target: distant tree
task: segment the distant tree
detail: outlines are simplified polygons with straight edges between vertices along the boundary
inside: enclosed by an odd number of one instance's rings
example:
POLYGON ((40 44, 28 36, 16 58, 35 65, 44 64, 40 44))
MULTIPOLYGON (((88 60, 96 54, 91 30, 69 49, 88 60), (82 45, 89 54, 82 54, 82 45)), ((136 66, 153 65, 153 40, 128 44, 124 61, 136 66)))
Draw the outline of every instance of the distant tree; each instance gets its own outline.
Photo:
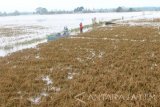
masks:
POLYGON ((7 16, 7 13, 5 12, 3 12, 3 16, 7 16))
POLYGON ((127 11, 131 12, 136 11, 132 8, 128 8, 130 9, 127 11))
POLYGON ((94 12, 90 9, 85 9, 84 8, 83 13, 92 13, 94 12))
POLYGON ((13 16, 14 15, 17 16, 15 15, 20 15, 20 12, 16 10, 16 11, 13 12, 13 16))
POLYGON ((123 8, 122 7, 118 7, 116 10, 116 12, 123 12, 123 8))
POLYGON ((39 14, 47 14, 48 12, 48 10, 47 9, 42 7, 38 7, 37 9, 36 7, 36 13, 39 14))
POLYGON ((77 12, 83 12, 84 8, 83 6, 79 7, 78 7, 74 9, 75 14, 77 12))
POLYGON ((2 12, 0 12, 0 16, 3 16, 2 12))

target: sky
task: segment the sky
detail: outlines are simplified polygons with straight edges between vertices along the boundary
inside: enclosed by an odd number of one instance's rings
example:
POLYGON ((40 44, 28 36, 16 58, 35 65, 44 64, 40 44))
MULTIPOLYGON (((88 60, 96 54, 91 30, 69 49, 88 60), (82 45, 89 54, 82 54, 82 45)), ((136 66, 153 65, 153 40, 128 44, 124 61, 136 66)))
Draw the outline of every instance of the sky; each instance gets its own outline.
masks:
POLYGON ((34 11, 38 7, 44 7, 48 9, 49 10, 72 10, 77 7, 80 6, 84 6, 86 8, 93 9, 93 8, 97 9, 102 8, 115 8, 119 6, 130 7, 137 7, 152 6, 156 6, 156 7, 160 6, 160 0, 0 0, 0 10, 1 12, 5 11, 8 12, 12 12, 16 10, 21 11, 19 12, 25 11, 29 12, 34 11))

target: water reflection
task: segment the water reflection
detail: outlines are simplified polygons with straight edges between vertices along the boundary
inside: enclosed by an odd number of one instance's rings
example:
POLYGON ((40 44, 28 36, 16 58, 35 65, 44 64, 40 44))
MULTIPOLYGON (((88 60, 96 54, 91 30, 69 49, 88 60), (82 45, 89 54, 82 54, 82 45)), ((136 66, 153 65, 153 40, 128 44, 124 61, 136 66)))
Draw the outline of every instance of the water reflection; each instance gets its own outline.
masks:
POLYGON ((45 40, 34 42, 36 43, 33 43, 25 45, 26 44, 22 45, 19 45, 14 47, 10 49, 0 49, 0 56, 3 57, 11 53, 21 50, 29 48, 36 48, 36 47, 38 44, 47 42, 46 38, 45 40))

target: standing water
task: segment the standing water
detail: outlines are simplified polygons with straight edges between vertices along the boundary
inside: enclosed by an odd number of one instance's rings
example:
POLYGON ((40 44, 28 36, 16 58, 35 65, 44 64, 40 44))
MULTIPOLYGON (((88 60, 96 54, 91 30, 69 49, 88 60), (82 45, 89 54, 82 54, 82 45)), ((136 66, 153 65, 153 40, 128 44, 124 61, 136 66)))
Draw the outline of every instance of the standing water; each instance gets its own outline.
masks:
MULTIPOLYGON (((131 18, 144 18, 144 16, 142 17, 142 12, 134 12, 128 13, 130 12, 126 13, 97 13, 77 14, 70 14, 50 15, 32 15, 18 16, 14 16, 0 17, 0 56, 4 56, 10 53, 20 50, 28 48, 35 47, 37 44, 47 42, 46 37, 47 34, 59 32, 63 30, 64 26, 66 26, 70 29, 77 28, 79 27, 79 23, 81 22, 85 25, 91 24, 92 22, 92 18, 96 17, 97 21, 108 21, 114 19, 118 19, 122 18, 122 16, 127 19, 131 18)), ((152 13, 147 14, 151 16, 152 13)))

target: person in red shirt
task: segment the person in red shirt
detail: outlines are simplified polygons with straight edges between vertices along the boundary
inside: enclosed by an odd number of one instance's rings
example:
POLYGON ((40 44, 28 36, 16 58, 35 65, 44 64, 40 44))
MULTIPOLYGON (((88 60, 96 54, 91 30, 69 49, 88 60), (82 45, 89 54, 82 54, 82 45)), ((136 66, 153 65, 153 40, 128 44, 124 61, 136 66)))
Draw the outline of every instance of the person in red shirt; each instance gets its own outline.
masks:
POLYGON ((80 26, 80 33, 83 33, 83 25, 81 21, 80 26))

